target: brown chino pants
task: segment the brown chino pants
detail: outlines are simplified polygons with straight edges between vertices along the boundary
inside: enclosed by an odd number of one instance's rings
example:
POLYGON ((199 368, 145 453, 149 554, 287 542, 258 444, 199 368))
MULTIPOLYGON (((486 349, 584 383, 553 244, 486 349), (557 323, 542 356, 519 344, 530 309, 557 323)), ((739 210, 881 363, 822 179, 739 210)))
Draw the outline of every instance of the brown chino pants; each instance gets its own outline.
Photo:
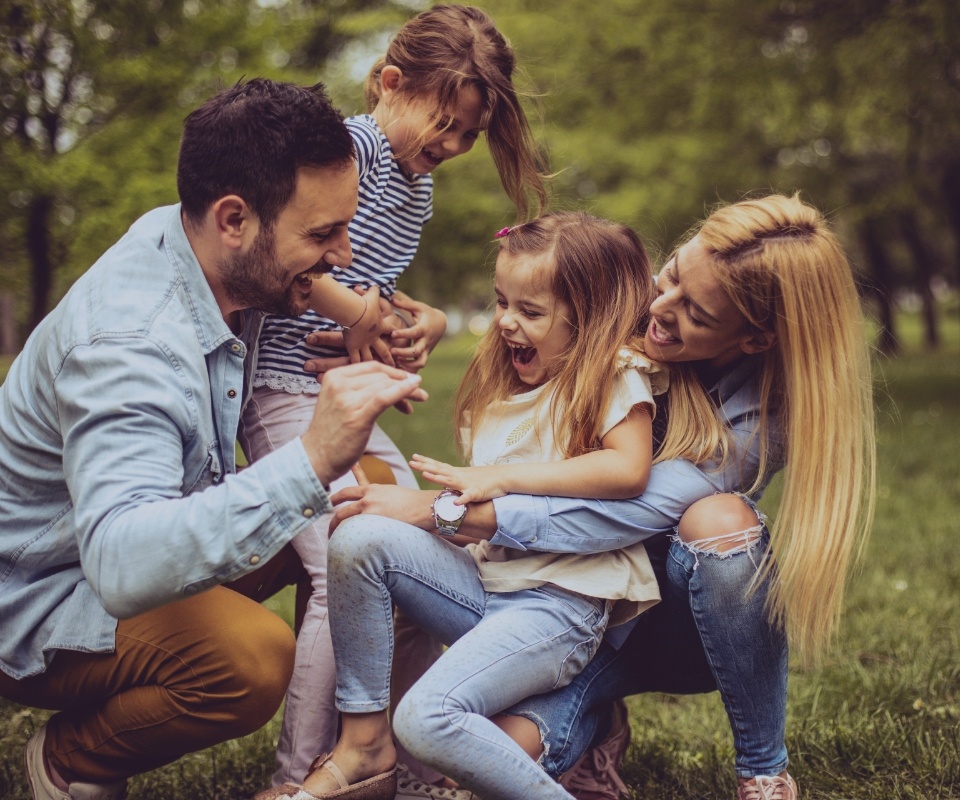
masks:
POLYGON ((19 682, 0 672, 0 696, 27 706, 58 710, 48 723, 45 757, 67 782, 112 783, 156 768, 180 757, 255 731, 271 719, 282 701, 293 670, 295 640, 288 624, 258 603, 292 582, 299 584, 304 571, 290 544, 262 568, 228 587, 219 587, 118 623, 115 652, 103 655, 59 650, 47 671, 19 682))

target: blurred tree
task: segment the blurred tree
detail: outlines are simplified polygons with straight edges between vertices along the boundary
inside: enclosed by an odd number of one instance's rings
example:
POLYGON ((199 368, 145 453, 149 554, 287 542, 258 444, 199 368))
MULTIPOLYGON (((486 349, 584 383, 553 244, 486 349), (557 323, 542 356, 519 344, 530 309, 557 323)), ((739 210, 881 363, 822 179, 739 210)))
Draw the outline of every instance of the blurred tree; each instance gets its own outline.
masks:
MULTIPOLYGON (((833 217, 862 268, 866 294, 876 297, 888 347, 896 346, 891 303, 898 288, 912 288, 925 304, 929 345, 937 344, 931 277, 945 271, 951 229, 960 253, 960 193, 947 175, 959 176, 960 104, 960 10, 954 0, 760 0, 747 4, 734 0, 607 0, 564 0, 561 11, 548 0, 490 0, 485 4, 517 49, 520 60, 541 91, 546 123, 544 137, 558 170, 558 204, 584 206, 635 225, 655 249, 668 247, 714 202, 735 200, 753 191, 799 191, 833 217)), ((458 189, 478 195, 484 176, 464 173, 458 189)), ((454 201, 461 208, 468 203, 459 194, 454 201)))
POLYGON ((140 213, 157 204, 176 201, 174 168, 182 116, 220 86, 253 74, 313 82, 324 59, 338 55, 349 42, 398 19, 396 8, 388 18, 376 17, 375 9, 393 5, 385 0, 345 0, 335 5, 318 2, 259 2, 255 0, 220 0, 216 5, 195 0, 0 0, 0 209, 0 245, 8 255, 1 266, 4 286, 31 299, 25 327, 32 330, 54 300, 140 213), (58 280, 58 267, 69 265, 58 280))

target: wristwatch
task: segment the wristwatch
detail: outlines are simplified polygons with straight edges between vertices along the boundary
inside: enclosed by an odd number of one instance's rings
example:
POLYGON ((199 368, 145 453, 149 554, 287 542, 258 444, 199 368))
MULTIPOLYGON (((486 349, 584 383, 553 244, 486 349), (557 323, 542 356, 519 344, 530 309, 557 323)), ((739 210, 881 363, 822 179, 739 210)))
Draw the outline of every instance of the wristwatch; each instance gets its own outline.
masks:
POLYGON ((463 520, 467 510, 467 505, 456 505, 453 500, 462 493, 455 490, 445 489, 438 494, 433 503, 432 507, 434 519, 438 533, 445 536, 454 536, 463 520))

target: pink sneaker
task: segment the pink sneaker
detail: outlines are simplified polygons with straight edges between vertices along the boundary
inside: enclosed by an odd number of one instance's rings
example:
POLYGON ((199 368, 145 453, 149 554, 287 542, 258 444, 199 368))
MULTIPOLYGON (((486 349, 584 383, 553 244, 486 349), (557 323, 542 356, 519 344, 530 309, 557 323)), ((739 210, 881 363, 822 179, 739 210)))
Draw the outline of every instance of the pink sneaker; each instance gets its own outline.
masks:
POLYGON ((600 744, 590 749, 576 762, 574 766, 559 778, 558 783, 579 800, 618 800, 629 793, 627 788, 617 772, 630 742, 629 714, 625 702, 621 699, 614 702, 613 719, 610 733, 600 744))
POLYGON ((782 776, 756 776, 749 781, 738 785, 737 800, 798 800, 799 796, 795 781, 787 773, 782 776))

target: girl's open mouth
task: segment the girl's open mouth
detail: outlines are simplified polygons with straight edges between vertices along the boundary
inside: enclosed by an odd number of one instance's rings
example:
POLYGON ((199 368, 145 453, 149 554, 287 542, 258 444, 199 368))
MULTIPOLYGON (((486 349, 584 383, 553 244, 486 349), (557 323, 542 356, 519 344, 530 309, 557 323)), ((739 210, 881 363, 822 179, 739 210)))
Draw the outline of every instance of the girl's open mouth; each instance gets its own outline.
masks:
POLYGON ((524 347, 511 345, 511 356, 515 366, 525 366, 529 364, 536 354, 536 348, 532 347, 524 347))

